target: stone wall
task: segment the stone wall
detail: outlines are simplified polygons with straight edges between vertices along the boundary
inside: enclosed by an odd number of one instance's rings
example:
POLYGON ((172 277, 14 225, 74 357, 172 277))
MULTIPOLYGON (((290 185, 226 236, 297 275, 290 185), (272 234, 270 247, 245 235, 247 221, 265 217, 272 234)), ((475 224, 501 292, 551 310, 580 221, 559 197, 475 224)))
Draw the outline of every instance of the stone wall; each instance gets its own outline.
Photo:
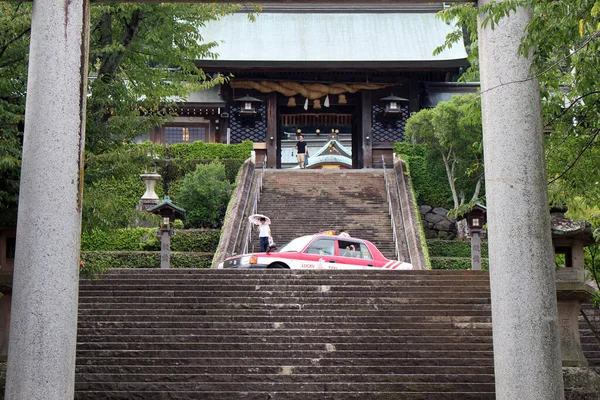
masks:
POLYGON ((427 205, 423 205, 419 207, 425 235, 427 239, 443 239, 448 240, 455 239, 457 235, 456 228, 456 224, 454 219, 447 216, 448 210, 444 208, 440 207, 433 208, 427 205))

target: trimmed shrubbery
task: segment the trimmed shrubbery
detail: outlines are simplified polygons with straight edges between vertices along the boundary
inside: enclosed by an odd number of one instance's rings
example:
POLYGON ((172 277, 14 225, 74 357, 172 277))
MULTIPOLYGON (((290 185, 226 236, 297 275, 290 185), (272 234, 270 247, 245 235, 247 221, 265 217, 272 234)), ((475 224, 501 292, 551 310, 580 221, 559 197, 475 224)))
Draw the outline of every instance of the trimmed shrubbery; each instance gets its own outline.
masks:
MULTIPOLYGON (((82 251, 160 251, 160 238, 156 235, 157 228, 130 228, 110 231, 95 230, 91 232, 84 232, 82 235, 82 251)), ((192 229, 188 230, 176 230, 176 235, 171 238, 171 251, 194 252, 202 252, 211 253, 215 251, 218 245, 221 231, 218 229, 204 230, 198 229, 192 229)))
POLYGON ((193 228, 208 227, 217 227, 221 225, 233 190, 232 184, 227 181, 224 166, 218 162, 214 162, 206 165, 198 164, 194 173, 189 173, 184 177, 175 200, 179 206, 186 209, 185 226, 193 228))
MULTIPOLYGON (((440 257, 430 257, 431 265, 433 270, 467 270, 471 269, 471 258, 462 258, 440 257)), ((489 270, 489 264, 487 258, 482 258, 481 262, 482 270, 489 270)))
POLYGON ((425 145, 414 145, 404 142, 396 142, 394 146, 394 153, 398 154, 408 163, 411 178, 417 199, 417 204, 427 204, 449 209, 453 208, 452 195, 448 183, 445 170, 444 165, 434 161, 433 157, 429 157, 430 151, 425 145))
POLYGON ((247 141, 240 144, 230 145, 215 143, 195 142, 191 144, 161 145, 148 143, 124 146, 118 151, 97 156, 90 156, 86 161, 83 212, 83 231, 89 231, 95 229, 110 230, 129 226, 135 221, 151 219, 149 214, 134 210, 145 190, 145 186, 139 175, 155 168, 162 178, 155 188, 157 195, 161 198, 167 193, 177 205, 177 195, 185 175, 196 170, 197 165, 213 163, 217 159, 224 167, 225 180, 233 184, 241 165, 249 157, 253 147, 252 142, 247 141))
MULTIPOLYGON (((91 278, 94 274, 101 273, 108 269, 115 268, 160 268, 160 252, 140 251, 142 252, 124 251, 87 251, 81 253, 82 264, 80 273, 86 277, 91 278)), ((212 263, 213 253, 171 252, 171 256, 170 260, 171 268, 210 268, 212 263)))
MULTIPOLYGON (((471 245, 470 241, 446 240, 428 240, 427 244, 429 251, 430 257, 464 257, 471 258, 471 245)), ((481 254, 482 258, 488 258, 488 246, 487 242, 481 242, 481 254)))

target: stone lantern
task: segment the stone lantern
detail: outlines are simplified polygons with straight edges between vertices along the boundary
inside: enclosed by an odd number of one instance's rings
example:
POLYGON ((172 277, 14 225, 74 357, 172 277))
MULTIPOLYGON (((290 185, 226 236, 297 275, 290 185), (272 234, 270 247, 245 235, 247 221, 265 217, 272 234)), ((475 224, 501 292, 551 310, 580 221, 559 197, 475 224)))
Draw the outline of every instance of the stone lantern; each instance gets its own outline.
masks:
POLYGON ((173 221, 178 218, 185 218, 185 210, 173 204, 168 196, 165 196, 162 202, 146 210, 149 212, 158 215, 162 218, 158 232, 158 234, 161 238, 161 263, 160 268, 170 268, 170 237, 175 235, 175 232, 172 226, 173 221))
POLYGON ((584 247, 594 243, 590 223, 583 221, 574 221, 564 217, 565 208, 553 207, 551 211, 551 225, 552 237, 555 259, 560 257, 561 265, 564 258, 564 265, 558 266, 555 274, 562 359, 563 367, 587 367, 588 363, 583 354, 580 341, 578 319, 581 308, 580 304, 590 300, 594 295, 595 289, 585 282, 584 247))
POLYGON ((486 218, 487 208, 478 203, 472 207, 470 211, 466 212, 462 219, 466 219, 468 228, 471 236, 471 258, 472 270, 481 270, 481 232, 486 222, 486 218))
POLYGON ((144 211, 160 203, 160 200, 158 196, 155 191, 156 182, 160 181, 161 177, 155 170, 152 172, 146 172, 140 175, 141 180, 146 184, 146 190, 140 199, 138 207, 139 211, 144 211))

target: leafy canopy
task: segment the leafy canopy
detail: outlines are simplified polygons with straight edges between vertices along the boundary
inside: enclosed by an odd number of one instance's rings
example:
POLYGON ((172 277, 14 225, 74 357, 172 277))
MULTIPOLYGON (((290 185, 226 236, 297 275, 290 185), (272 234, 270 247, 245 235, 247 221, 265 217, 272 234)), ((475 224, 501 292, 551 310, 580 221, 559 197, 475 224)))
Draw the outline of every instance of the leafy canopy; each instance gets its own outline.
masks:
POLYGON ((439 103, 434 109, 423 109, 408 119, 406 126, 406 133, 409 140, 414 143, 427 145, 443 164, 447 175, 447 181, 451 191, 455 210, 465 204, 467 192, 471 195, 469 204, 479 200, 483 178, 482 132, 481 119, 481 108, 479 96, 472 94, 461 96, 453 96, 450 101, 439 103))
POLYGON ((526 29, 526 34, 521 42, 520 51, 521 55, 531 55, 533 64, 530 74, 531 79, 538 79, 540 83, 544 125, 550 133, 546 133, 546 153, 550 201, 555 204, 565 204, 572 210, 595 206, 600 200, 600 164, 598 160, 600 156, 599 134, 600 130, 600 81, 598 77, 600 64, 600 0, 547 1, 517 0, 508 0, 500 2, 493 2, 477 8, 471 3, 457 4, 439 13, 440 18, 455 25, 456 31, 447 37, 446 43, 439 47, 438 52, 450 46, 465 36, 471 44, 469 57, 473 64, 462 80, 478 80, 477 16, 483 25, 493 27, 502 19, 521 6, 533 9, 533 16, 526 29))
MULTIPOLYGON (((201 35, 205 23, 240 9, 238 5, 223 4, 117 3, 93 3, 91 9, 89 90, 86 131, 86 150, 89 156, 101 154, 115 149, 134 138, 169 121, 176 114, 176 101, 187 97, 191 92, 207 88, 224 81, 226 77, 219 75, 208 76, 194 64, 194 60, 215 57, 215 42, 205 43, 201 35)), ((16 207, 18 195, 31 21, 31 2, 0 2, 0 176, 0 209, 16 207)))

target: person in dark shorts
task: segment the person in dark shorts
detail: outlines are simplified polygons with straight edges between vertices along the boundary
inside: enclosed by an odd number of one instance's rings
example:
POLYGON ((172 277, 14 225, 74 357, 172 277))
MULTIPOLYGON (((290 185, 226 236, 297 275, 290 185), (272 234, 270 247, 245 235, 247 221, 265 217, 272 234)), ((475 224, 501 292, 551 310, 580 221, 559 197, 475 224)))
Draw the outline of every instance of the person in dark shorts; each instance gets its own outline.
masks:
POLYGON ((297 158, 298 164, 302 170, 305 168, 305 158, 308 152, 308 149, 307 144, 304 140, 304 136, 300 134, 299 139, 299 141, 297 142, 295 147, 297 151, 297 158))

